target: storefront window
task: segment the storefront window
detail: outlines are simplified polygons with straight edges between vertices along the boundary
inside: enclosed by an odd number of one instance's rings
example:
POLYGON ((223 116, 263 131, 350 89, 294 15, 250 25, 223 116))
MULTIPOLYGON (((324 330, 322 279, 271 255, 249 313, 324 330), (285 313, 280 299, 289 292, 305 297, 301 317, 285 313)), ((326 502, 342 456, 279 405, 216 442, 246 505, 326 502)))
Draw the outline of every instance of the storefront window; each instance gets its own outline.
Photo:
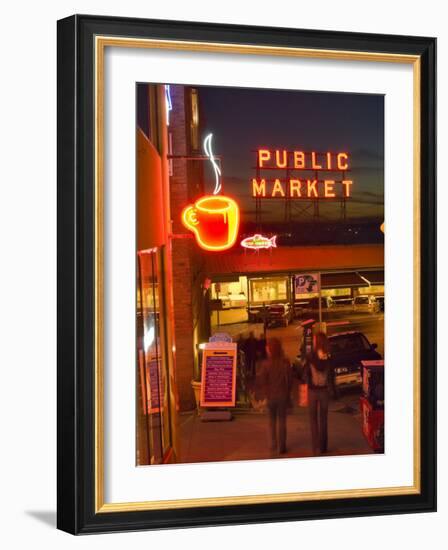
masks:
POLYGON ((260 304, 280 301, 284 302, 288 300, 288 287, 289 279, 287 276, 276 277, 259 279, 250 279, 250 294, 251 304, 260 304))
POLYGON ((322 296, 341 297, 346 297, 344 296, 350 297, 351 295, 351 288, 338 288, 336 289, 322 289, 322 296))
POLYGON ((370 285, 372 286, 364 287, 359 289, 359 294, 380 295, 384 295, 384 285, 370 285))
POLYGON ((169 446, 169 429, 166 362, 161 335, 160 316, 160 287, 158 274, 159 270, 159 256, 157 248, 138 254, 137 287, 137 360, 139 395, 137 417, 138 431, 137 464, 141 465, 146 464, 162 463, 169 446))
POLYGON ((224 324, 230 324, 247 321, 248 317, 247 313, 248 297, 248 284, 246 276, 241 276, 233 281, 225 281, 212 283, 211 290, 212 303, 215 306, 212 308, 211 323, 212 327, 216 327, 224 324))

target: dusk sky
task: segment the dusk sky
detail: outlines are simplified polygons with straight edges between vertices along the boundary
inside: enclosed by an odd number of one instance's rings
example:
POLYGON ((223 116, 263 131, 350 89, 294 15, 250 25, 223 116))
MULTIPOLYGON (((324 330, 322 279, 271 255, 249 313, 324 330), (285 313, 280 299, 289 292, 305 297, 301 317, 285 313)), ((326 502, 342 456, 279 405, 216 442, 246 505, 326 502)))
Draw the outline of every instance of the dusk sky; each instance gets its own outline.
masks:
MULTIPOLYGON (((223 191, 240 199, 244 218, 251 219, 255 201, 251 198, 251 182, 256 173, 253 169, 256 156, 252 151, 259 148, 295 150, 348 152, 350 156, 351 172, 348 177, 353 180, 352 196, 347 202, 347 218, 383 218, 384 183, 384 99, 382 95, 231 88, 199 86, 202 139, 209 133, 213 133, 213 153, 222 157, 223 191)), ((263 218, 280 221, 283 201, 263 201, 263 218)), ((329 204, 321 209, 323 216, 330 218, 338 217, 339 212, 337 204, 329 204)), ((212 193, 214 180, 212 170, 206 170, 206 190, 212 193)), ((285 172, 279 172, 277 177, 284 177, 285 172)), ((334 179, 340 178, 340 172, 335 174, 334 179)), ((311 177, 306 172, 302 177, 311 177)))

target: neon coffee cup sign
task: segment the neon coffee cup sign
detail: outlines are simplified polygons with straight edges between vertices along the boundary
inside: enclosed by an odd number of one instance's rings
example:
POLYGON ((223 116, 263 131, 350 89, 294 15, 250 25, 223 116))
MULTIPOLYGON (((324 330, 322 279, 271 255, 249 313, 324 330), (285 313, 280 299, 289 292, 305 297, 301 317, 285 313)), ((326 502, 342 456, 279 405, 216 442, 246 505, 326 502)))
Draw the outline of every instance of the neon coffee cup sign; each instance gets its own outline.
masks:
POLYGON ((194 234, 198 245, 206 251, 223 251, 232 247, 236 242, 238 235, 240 220, 239 206, 235 200, 224 195, 219 194, 221 190, 221 170, 215 159, 212 149, 212 134, 208 134, 204 141, 204 151, 212 165, 215 177, 215 187, 212 195, 203 196, 194 203, 185 207, 182 213, 182 224, 194 234))

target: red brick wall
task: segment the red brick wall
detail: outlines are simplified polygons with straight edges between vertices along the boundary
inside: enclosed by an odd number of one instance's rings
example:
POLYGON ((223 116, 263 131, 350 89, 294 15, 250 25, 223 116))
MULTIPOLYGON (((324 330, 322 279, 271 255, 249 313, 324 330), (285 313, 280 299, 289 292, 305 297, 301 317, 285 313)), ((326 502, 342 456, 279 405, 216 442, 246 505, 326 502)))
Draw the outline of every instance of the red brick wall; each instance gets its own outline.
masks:
MULTIPOLYGON (((199 162, 182 159, 173 159, 173 174, 170 178, 170 200, 172 224, 172 234, 177 235, 186 235, 187 238, 172 238, 172 263, 174 287, 174 313, 176 353, 176 378, 179 400, 180 410, 189 410, 195 408, 194 396, 191 386, 195 368, 194 339, 194 331, 200 317, 198 309, 202 305, 197 301, 198 289, 193 286, 202 284, 201 273, 203 269, 202 255, 198 251, 191 234, 181 223, 181 213, 184 207, 194 200, 198 195, 198 182, 202 182, 202 168, 199 162)), ((173 155, 191 156, 190 133, 190 89, 182 86, 171 86, 171 95, 173 107, 170 116, 169 132, 171 133, 173 155)))

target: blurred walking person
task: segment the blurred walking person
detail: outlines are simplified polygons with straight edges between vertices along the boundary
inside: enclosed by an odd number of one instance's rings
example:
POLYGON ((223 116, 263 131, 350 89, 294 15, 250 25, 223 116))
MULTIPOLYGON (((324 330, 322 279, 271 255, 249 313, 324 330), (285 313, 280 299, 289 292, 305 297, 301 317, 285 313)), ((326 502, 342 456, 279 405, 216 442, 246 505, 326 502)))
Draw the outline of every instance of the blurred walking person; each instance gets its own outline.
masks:
POLYGON ((258 342, 254 335, 254 331, 251 331, 248 337, 245 342, 244 347, 245 356, 246 362, 246 366, 247 372, 250 377, 254 377, 256 372, 256 362, 257 356, 258 342))
POLYGON ((267 358, 267 352, 266 350, 267 342, 265 337, 264 334, 261 334, 257 342, 257 358, 260 362, 261 361, 267 358))
POLYGON ((271 443, 271 451, 283 454, 287 451, 286 447, 287 429, 286 423, 287 410, 290 405, 290 397, 292 382, 292 371, 290 363, 284 353, 281 342, 278 338, 273 337, 268 339, 266 348, 267 358, 263 361, 260 376, 260 381, 266 397, 269 414, 269 424, 271 443))
POLYGON ((327 336, 324 333, 320 332, 315 335, 313 350, 306 358, 304 368, 303 379, 308 385, 308 403, 313 455, 317 455, 328 452, 328 408, 331 382, 332 378, 332 367, 329 352, 329 344, 327 336))

